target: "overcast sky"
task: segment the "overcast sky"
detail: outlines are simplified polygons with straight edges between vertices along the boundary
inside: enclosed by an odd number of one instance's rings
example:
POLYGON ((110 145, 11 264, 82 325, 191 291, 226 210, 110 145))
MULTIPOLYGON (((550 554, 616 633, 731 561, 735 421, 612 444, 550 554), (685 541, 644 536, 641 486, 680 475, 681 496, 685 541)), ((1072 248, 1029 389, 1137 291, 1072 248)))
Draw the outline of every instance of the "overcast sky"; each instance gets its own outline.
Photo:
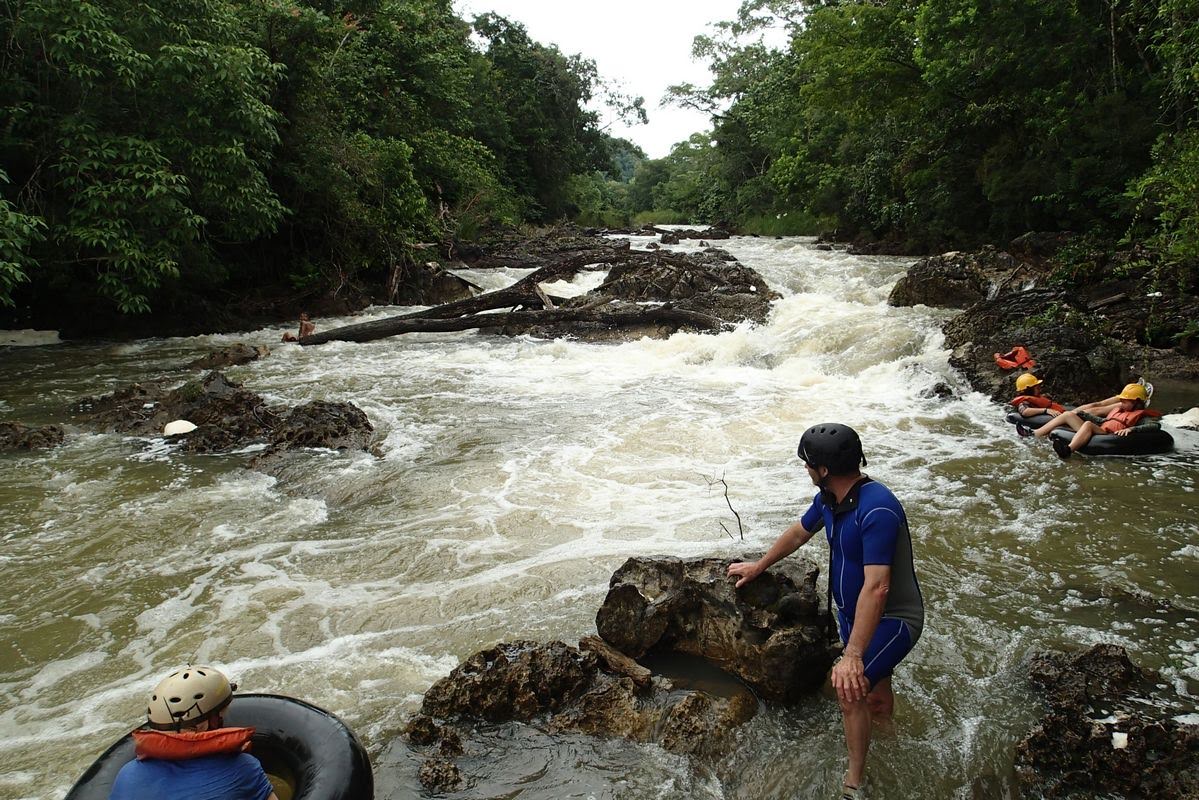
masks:
POLYGON ((456 0, 455 9, 466 19, 490 10, 524 25, 533 39, 544 44, 556 44, 565 55, 580 54, 596 62, 601 78, 618 83, 627 94, 644 96, 650 124, 626 128, 613 124, 608 133, 630 139, 642 147, 651 158, 666 156, 673 144, 710 125, 707 115, 672 107, 658 107, 669 85, 686 82, 704 86, 711 81, 706 64, 691 59, 691 41, 698 34, 711 32, 710 23, 734 19, 741 0, 609 0, 583 3, 559 0, 456 0))

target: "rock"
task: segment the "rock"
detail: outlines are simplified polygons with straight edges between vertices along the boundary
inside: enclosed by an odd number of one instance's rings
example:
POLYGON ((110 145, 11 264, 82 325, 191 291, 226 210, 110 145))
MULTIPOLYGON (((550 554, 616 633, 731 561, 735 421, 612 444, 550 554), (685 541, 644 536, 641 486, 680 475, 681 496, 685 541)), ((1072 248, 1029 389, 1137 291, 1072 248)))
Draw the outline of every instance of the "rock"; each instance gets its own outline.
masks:
POLYGON ((253 444, 268 443, 268 450, 251 461, 252 469, 265 458, 284 451, 314 447, 333 449, 369 449, 372 443, 373 428, 363 412, 352 404, 314 401, 290 411, 267 407, 262 397, 229 380, 223 373, 216 371, 172 389, 167 389, 161 384, 133 384, 106 396, 82 398, 70 410, 82 424, 101 430, 155 437, 169 425, 185 420, 196 427, 178 438, 180 450, 192 453, 226 452, 253 444))
POLYGON ((680 235, 676 232, 668 231, 661 234, 660 241, 661 245, 672 245, 679 244, 681 240, 680 235))
POLYGON ((190 362, 186 368, 193 370, 207 370, 218 369, 245 364, 266 356, 270 354, 269 348, 262 346, 251 346, 244 343, 236 343, 225 348, 211 352, 190 362))
POLYGON ((901 277, 892 290, 887 303, 892 306, 910 306, 921 304, 936 307, 965 309, 986 298, 988 285, 985 275, 969 258, 960 253, 953 252, 920 260, 910 268, 905 276, 901 277))
POLYGON ((896 284, 887 301, 891 306, 909 306, 922 304, 934 307, 955 308, 968 308, 1009 285, 1009 280, 1019 273, 1023 265, 1009 254, 988 246, 975 253, 950 252, 928 257, 916 262, 896 284))
POLYGON ((466 716, 489 721, 529 720, 538 715, 558 709, 575 700, 587 690, 596 670, 597 660, 593 654, 581 652, 560 642, 543 645, 528 640, 501 644, 476 654, 453 670, 450 676, 437 682, 425 693, 421 713, 434 717, 466 716))
POLYGON ((447 270, 434 261, 421 264, 410 264, 405 268, 403 276, 403 304, 416 305, 439 305, 472 296, 475 288, 471 283, 447 270))
POLYGON ((62 444, 65 438, 64 429, 58 425, 51 425, 35 427, 13 422, 0 422, 0 452, 12 450, 28 450, 49 448, 62 444))
POLYGON ((745 681, 764 699, 794 703, 820 686, 832 662, 827 613, 821 610, 816 585, 818 568, 797 558, 783 562, 738 591, 727 577, 727 559, 631 558, 613 574, 608 594, 597 614, 597 628, 601 637, 618 650, 635 658, 654 650, 676 651, 701 657, 745 681))
POLYGON ((1066 245, 1074 239, 1074 234, 1067 231, 1059 232, 1028 232, 1011 241, 1007 249, 1011 254, 1022 261, 1040 264, 1053 257, 1066 245))
POLYGON ((1015 344, 1025 345, 1037 363, 1036 373, 1045 380, 1045 392, 1059 402, 1079 404, 1107 397, 1119 389, 1127 375, 1127 366, 1114 342, 1105 337, 1089 312, 1066 293, 1047 289, 1038 289, 1020 293, 1004 294, 974 306, 943 325, 947 347, 951 348, 950 364, 964 374, 973 388, 1002 403, 1014 397, 1014 370, 1004 372, 994 362, 994 352, 1005 353, 1015 344))
POLYGON ((1039 724, 1016 747, 1016 775, 1026 794, 1050 798, 1076 796, 1154 797, 1172 800, 1199 796, 1199 726, 1179 723, 1160 703, 1145 702, 1155 690, 1156 680, 1132 663, 1122 647, 1100 644, 1078 655, 1044 654, 1034 656, 1029 665, 1030 681, 1040 690, 1045 709, 1039 724))
POLYGON ((602 637, 583 637, 578 648, 557 641, 544 644, 528 641, 501 643, 473 655, 427 690, 419 713, 403 730, 409 745, 423 749, 431 783, 453 775, 443 763, 446 758, 474 750, 466 741, 485 727, 524 723, 550 734, 569 732, 657 743, 668 751, 705 758, 722 758, 732 749, 735 729, 756 714, 760 697, 790 699, 819 687, 831 662, 826 623, 815 588, 817 569, 794 558, 736 592, 727 577, 725 559, 630 558, 612 577, 611 590, 596 620, 602 637), (712 659, 699 670, 693 658, 711 653, 728 661, 743 660, 734 673, 750 675, 757 682, 746 687, 729 674, 718 676, 712 659), (669 658, 650 663, 688 677, 671 678, 655 673, 632 657, 650 651, 669 658), (721 691, 700 691, 715 675, 721 691))
POLYGON ((271 430, 270 439, 272 446, 285 449, 300 448, 322 448, 338 450, 366 450, 370 446, 374 429, 363 411, 351 403, 343 402, 311 401, 294 409, 271 430))
POLYGON ((428 792, 437 793, 455 791, 463 785, 464 781, 459 768, 450 760, 438 758, 425 760, 419 771, 419 780, 428 792))
POLYGON ((815 250, 822 251, 832 251, 834 247, 830 244, 821 242, 822 243, 817 243, 814 247, 815 250))

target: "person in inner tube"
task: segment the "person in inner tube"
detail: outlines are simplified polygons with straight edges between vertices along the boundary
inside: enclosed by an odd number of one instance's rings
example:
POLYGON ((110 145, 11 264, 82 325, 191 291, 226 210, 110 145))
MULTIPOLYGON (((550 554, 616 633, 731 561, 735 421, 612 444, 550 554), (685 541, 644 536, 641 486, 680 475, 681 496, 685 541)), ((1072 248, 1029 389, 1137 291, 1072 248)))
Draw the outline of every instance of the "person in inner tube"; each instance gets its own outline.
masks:
POLYGON ((836 607, 843 652, 831 671, 831 681, 840 703, 848 751, 848 764, 840 797, 844 800, 855 798, 862 783, 873 717, 888 719, 894 707, 891 678, 895 666, 909 653, 923 630, 924 606, 914 567, 910 534, 903 506, 888 488, 859 472, 867 464, 857 432, 847 426, 829 422, 808 428, 797 447, 810 479, 820 490, 802 519, 788 527, 759 561, 732 563, 727 570, 739 589, 807 542, 823 528, 830 546, 830 591, 836 607))
POLYGON ((1087 445, 1095 434, 1132 435, 1134 431, 1160 428, 1160 424, 1153 419, 1159 414, 1147 408, 1148 394, 1145 385, 1138 383, 1133 383, 1125 386, 1122 392, 1103 404, 1090 404, 1062 414, 1031 432, 1038 437, 1045 437, 1059 427, 1067 426, 1075 432, 1069 443, 1057 438, 1052 438, 1051 443, 1056 454, 1064 460, 1069 458, 1078 450, 1087 445))
POLYGON ((1042 393, 1043 380, 1031 372, 1026 372, 1017 376, 1015 383, 1017 394, 1010 403, 1021 417, 1031 417, 1045 414, 1054 417, 1063 412, 1065 408, 1052 400, 1049 396, 1042 393))
POLYGON ((146 725, 132 733, 136 749, 136 759, 124 765, 115 779, 109 800, 278 800, 270 782, 259 761, 248 753, 253 728, 223 727, 222 714, 232 701, 235 688, 219 670, 205 666, 190 666, 172 673, 156 686, 148 700, 146 725))

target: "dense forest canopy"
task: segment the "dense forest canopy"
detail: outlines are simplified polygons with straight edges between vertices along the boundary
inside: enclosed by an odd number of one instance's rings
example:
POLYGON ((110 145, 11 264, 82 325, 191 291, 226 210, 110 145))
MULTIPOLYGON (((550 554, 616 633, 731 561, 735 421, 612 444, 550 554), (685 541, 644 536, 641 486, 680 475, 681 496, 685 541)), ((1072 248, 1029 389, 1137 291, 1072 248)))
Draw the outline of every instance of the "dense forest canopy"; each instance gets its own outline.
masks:
MULTIPOLYGON (((302 289, 379 276, 412 262, 414 244, 466 237, 483 224, 555 220, 570 212, 570 177, 593 171, 616 172, 611 144, 587 106, 599 85, 594 63, 531 40, 522 26, 489 13, 468 23, 454 15, 450 0, 254 0, 250 2, 223 0, 12 0, 1 20, 0 119, 0 304, 79 300, 135 313, 181 302, 206 288, 234 291, 276 281, 302 289)), ((630 113, 643 115, 638 98, 620 98, 630 113)))
POLYGON ((561 220, 613 226, 647 221, 724 223, 751 233, 836 233, 842 238, 887 239, 926 249, 1004 241, 1029 230, 1059 230, 1143 244, 1161 274, 1182 284, 1195 281, 1199 251, 1199 0, 746 0, 737 16, 695 40, 695 54, 712 65, 711 85, 674 87, 674 102, 711 112, 714 128, 678 143, 667 158, 649 160, 635 144, 608 136, 593 108, 598 93, 630 119, 645 119, 642 102, 606 90, 592 62, 532 40, 523 26, 490 13, 463 21, 448 0, 162 0, 10 0, 0 21, 0 312, 8 323, 96 309, 160 312, 276 285, 307 297, 357 283, 393 285, 429 242, 447 250, 489 225, 561 220), (767 24, 787 28, 788 46, 768 49, 758 35, 767 24))
POLYGON ((713 112, 713 130, 679 144, 667 158, 639 164, 624 212, 647 218, 722 221, 760 232, 836 231, 842 238, 895 239, 926 249, 1005 241, 1029 230, 1062 230, 1145 243, 1183 279, 1194 280, 1199 241, 1199 6, 1197 0, 886 0, 747 0, 738 17, 695 41, 696 55, 710 59, 714 79, 709 87, 676 86, 675 101, 713 112), (755 35, 764 26, 782 24, 790 31, 790 45, 781 51, 764 49, 755 35))

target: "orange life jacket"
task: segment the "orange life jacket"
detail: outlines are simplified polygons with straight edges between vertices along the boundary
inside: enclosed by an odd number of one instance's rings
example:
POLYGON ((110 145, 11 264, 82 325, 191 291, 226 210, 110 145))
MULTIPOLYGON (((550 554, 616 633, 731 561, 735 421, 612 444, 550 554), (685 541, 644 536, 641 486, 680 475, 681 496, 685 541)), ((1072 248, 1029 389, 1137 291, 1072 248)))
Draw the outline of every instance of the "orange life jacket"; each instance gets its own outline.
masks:
POLYGON ((1022 405, 1027 405, 1035 408, 1050 409, 1061 412, 1065 410, 1064 406, 1052 401, 1050 398, 1040 395, 1019 395, 1010 401, 1010 405, 1014 407, 1018 407, 1022 405))
POLYGON ((179 761, 204 756, 223 754, 234 754, 248 751, 255 729, 251 727, 226 727, 200 732, 191 731, 175 733, 146 729, 139 729, 132 732, 137 760, 154 759, 179 761))
POLYGON ((1003 369, 1025 368, 1030 369, 1034 368, 1036 364, 1027 349, 1022 346, 1014 346, 1010 352, 1002 355, 995 354, 994 359, 998 366, 1003 369))
POLYGON ((1126 428, 1131 428, 1138 424, 1143 417, 1159 417, 1163 414, 1159 411, 1148 409, 1136 409, 1125 411, 1118 409, 1107 414, 1100 428, 1106 433, 1115 433, 1126 428))

